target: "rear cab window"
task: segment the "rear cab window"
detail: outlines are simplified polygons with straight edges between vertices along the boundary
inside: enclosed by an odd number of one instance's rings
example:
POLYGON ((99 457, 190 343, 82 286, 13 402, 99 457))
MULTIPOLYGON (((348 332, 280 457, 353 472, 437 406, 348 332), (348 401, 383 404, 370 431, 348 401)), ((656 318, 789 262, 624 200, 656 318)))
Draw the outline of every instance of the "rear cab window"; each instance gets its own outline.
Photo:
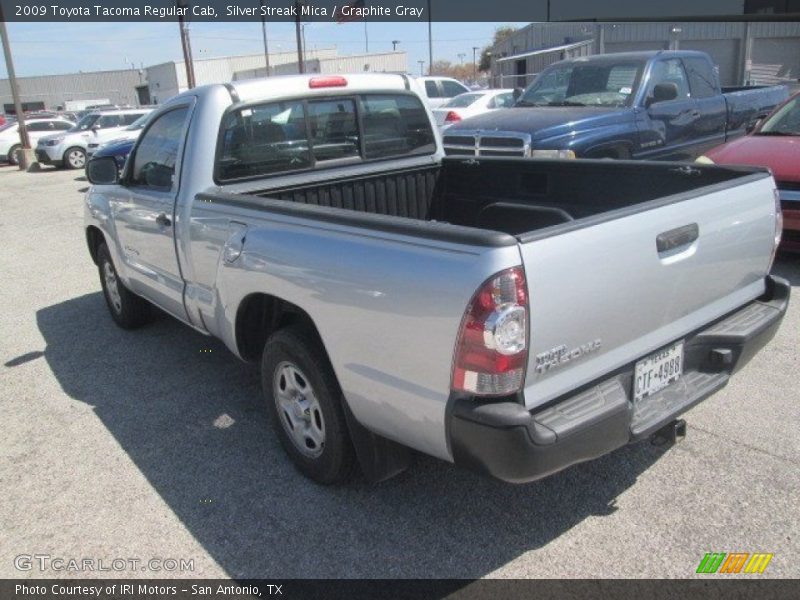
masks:
POLYGON ((288 100, 236 108, 228 113, 221 124, 215 178, 219 182, 224 182, 333 167, 337 165, 423 154, 432 154, 436 151, 435 138, 425 110, 419 98, 410 94, 360 94, 354 95, 288 100))

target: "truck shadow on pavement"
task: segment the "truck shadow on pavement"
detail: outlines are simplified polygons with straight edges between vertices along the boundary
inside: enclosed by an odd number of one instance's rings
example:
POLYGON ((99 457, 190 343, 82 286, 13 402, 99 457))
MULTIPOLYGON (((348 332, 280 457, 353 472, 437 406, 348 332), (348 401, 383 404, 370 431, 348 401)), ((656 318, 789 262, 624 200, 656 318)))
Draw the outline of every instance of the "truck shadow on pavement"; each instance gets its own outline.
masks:
MULTIPOLYGON (((491 573, 528 551, 548 544, 588 517, 614 513, 615 499, 666 451, 645 443, 627 447, 595 461, 577 466, 539 482, 517 486, 488 479, 421 455, 409 471, 377 486, 358 481, 348 486, 327 488, 313 484, 296 472, 283 452, 262 409, 258 368, 238 362, 219 341, 211 340, 165 316, 140 331, 128 332, 117 329, 108 315, 99 291, 37 311, 37 324, 46 341, 45 359, 68 396, 89 405, 156 491, 209 554, 231 577, 477 577, 491 573)), ((194 559, 201 568, 203 557, 182 557, 194 559)))

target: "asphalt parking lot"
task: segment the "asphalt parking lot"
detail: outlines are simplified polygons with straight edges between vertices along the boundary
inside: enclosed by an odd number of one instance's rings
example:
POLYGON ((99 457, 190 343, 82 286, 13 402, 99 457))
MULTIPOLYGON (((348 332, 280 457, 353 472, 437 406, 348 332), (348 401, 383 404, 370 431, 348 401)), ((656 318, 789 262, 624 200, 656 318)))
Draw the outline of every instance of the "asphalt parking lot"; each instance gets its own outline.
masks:
POLYGON ((533 484, 514 486, 486 479, 430 458, 419 457, 411 470, 383 484, 328 488, 316 487, 293 469, 270 430, 261 403, 257 370, 236 360, 220 343, 206 338, 166 317, 135 333, 116 328, 107 314, 95 268, 87 255, 82 230, 82 197, 88 184, 76 170, 23 173, 0 166, 1 303, 0 407, 3 415, 0 470, 0 577, 86 576, 311 577, 692 577, 705 552, 769 552, 775 555, 762 577, 800 577, 800 257, 781 257, 774 271, 791 280, 796 297, 777 337, 725 389, 688 413, 688 438, 670 449, 640 443, 533 484), (14 557, 34 554, 93 560, 170 558, 192 560, 194 571, 86 573, 16 569, 14 557))

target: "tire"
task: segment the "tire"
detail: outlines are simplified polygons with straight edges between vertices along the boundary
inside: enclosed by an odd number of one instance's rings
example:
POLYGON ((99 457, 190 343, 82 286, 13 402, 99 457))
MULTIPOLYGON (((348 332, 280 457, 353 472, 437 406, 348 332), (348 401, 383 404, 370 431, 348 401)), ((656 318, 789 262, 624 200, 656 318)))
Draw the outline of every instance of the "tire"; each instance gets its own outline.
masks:
POLYGON ((71 147, 63 154, 63 164, 66 169, 81 169, 85 168, 86 162, 86 151, 79 147, 71 147))
POLYGON ((263 393, 274 429, 285 451, 299 471, 317 483, 327 485, 342 483, 352 476, 356 462, 355 452, 349 434, 342 406, 342 393, 321 342, 307 327, 293 325, 276 332, 267 340, 262 358, 261 371, 263 393))
POLYGON ((9 149, 7 156, 7 161, 9 165, 15 166, 19 166, 19 159, 17 154, 21 149, 21 145, 17 144, 9 149))
POLYGON ((101 284, 105 300, 112 318, 117 325, 124 329, 133 329, 143 326, 152 319, 152 307, 147 301, 128 290, 118 278, 116 269, 111 258, 107 245, 104 241, 98 248, 97 253, 98 266, 101 284))

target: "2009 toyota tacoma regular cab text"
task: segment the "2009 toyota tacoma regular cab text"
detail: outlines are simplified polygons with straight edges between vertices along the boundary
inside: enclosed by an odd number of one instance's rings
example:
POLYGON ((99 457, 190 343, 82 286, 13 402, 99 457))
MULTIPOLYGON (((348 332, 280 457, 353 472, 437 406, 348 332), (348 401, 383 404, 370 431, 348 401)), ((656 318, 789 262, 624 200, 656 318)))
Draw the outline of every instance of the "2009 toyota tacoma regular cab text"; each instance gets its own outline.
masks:
POLYGON ((261 362, 264 398, 283 446, 299 470, 320 483, 343 481, 358 463, 369 480, 383 480, 407 467, 411 448, 515 483, 533 480, 650 435, 720 388, 774 334, 786 310, 790 288, 785 281, 768 275, 782 227, 774 182, 767 169, 595 160, 549 161, 510 158, 444 159, 440 138, 412 80, 400 75, 359 74, 346 76, 291 76, 196 88, 170 100, 153 114, 119 177, 113 156, 90 161, 87 171, 93 186, 85 196, 86 237, 113 320, 126 329, 145 324, 154 304, 200 332, 220 338, 240 359, 261 362))

